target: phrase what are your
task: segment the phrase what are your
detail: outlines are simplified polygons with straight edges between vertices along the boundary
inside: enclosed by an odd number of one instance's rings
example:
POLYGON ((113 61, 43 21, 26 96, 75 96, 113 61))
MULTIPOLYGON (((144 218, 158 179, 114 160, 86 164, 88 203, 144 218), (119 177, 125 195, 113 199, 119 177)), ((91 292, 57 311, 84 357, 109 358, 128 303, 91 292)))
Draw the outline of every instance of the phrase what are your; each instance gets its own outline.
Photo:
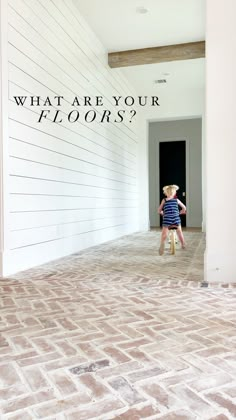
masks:
MULTIPOLYGON (((103 122, 108 122, 112 121, 120 124, 127 117, 130 123, 137 112, 133 109, 126 109, 130 107, 137 106, 143 107, 148 105, 151 106, 159 106, 159 100, 157 96, 137 96, 137 98, 130 96, 112 96, 111 99, 112 111, 107 109, 101 109, 104 105, 102 96, 85 96, 81 97, 75 96, 69 105, 73 108, 65 115, 69 123, 74 123, 82 118, 89 123, 94 121, 103 122), (83 107, 83 112, 77 108, 79 107, 83 107), (87 110, 86 106, 92 108, 92 109, 87 110), (121 109, 122 106, 127 108, 125 109, 121 109)), ((63 107, 63 103, 65 102, 64 97, 58 95, 58 96, 42 98, 41 96, 14 96, 15 103, 19 106, 42 107, 45 108, 40 110, 38 121, 40 123, 46 120, 48 120, 53 123, 62 123, 65 116, 61 109, 55 109, 58 107, 63 107)))

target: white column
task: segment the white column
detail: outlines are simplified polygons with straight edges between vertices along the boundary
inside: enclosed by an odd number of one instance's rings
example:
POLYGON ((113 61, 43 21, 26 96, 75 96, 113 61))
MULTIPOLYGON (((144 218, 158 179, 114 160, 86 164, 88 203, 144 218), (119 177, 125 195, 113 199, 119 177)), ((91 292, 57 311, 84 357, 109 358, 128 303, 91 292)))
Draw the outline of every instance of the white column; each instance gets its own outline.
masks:
POLYGON ((202 232, 206 232, 206 161, 205 163, 206 157, 206 135, 205 116, 205 108, 202 117, 202 232))
POLYGON ((148 176, 149 178, 148 169, 148 122, 145 114, 141 115, 141 111, 139 110, 140 116, 139 114, 138 120, 140 137, 139 150, 138 148, 139 158, 139 167, 138 165, 139 178, 139 228, 141 231, 145 231, 149 229, 150 225, 149 224, 149 189, 148 176))
POLYGON ((4 275, 4 255, 6 247, 6 233, 7 219, 6 215, 7 201, 6 194, 7 196, 7 185, 8 179, 6 175, 7 173, 7 167, 8 155, 7 151, 8 147, 8 68, 7 45, 7 39, 8 21, 7 16, 8 0, 0 0, 0 276, 4 275))
POLYGON ((236 107, 235 103, 236 91, 236 28, 235 24, 236 8, 236 0, 207 0, 206 45, 206 220, 207 246, 205 256, 205 282, 236 282, 236 241, 235 237, 236 229, 236 107))

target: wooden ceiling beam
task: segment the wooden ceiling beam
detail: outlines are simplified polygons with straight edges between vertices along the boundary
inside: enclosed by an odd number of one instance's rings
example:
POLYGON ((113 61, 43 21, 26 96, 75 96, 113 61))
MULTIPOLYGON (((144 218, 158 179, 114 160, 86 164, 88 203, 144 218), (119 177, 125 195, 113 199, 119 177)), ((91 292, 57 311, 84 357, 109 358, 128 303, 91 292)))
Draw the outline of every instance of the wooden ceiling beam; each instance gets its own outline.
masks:
POLYGON ((200 42, 195 42, 180 44, 165 46, 131 50, 108 53, 108 63, 111 68, 114 68, 132 66, 141 65, 157 63, 173 61, 186 60, 200 58, 205 57, 205 41, 198 41, 200 42))

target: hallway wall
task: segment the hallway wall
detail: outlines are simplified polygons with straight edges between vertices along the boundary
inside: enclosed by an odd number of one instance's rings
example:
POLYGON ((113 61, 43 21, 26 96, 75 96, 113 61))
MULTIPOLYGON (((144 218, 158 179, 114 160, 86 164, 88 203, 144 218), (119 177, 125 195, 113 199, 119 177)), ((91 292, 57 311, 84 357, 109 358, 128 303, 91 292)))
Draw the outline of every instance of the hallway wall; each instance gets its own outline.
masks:
POLYGON ((150 207, 150 226, 160 226, 160 219, 156 209, 159 205, 159 142, 173 140, 186 140, 186 194, 187 216, 187 227, 202 227, 202 140, 202 123, 200 118, 170 121, 150 122, 149 127, 149 189, 150 199, 149 203, 150 207))
POLYGON ((235 187, 235 157, 236 153, 235 128, 236 57, 234 52, 236 48, 236 32, 235 23, 236 5, 234 0, 227 0, 223 3, 212 0, 207 0, 207 26, 206 49, 207 53, 206 70, 206 163, 206 231, 207 245, 205 255, 205 281, 222 283, 229 282, 236 283, 236 243, 233 233, 235 229, 234 225, 236 204, 235 187), (223 84, 218 82, 225 75, 223 84), (220 230, 220 222, 223 218, 222 227, 220 230))
MULTIPOLYGON (((104 97, 104 106, 96 108, 99 116, 104 109, 118 111, 111 103, 112 94, 126 96, 132 94, 132 89, 119 70, 111 70, 107 65, 106 51, 80 15, 72 0, 43 2, 34 0, 8 0, 9 35, 9 132, 6 200, 10 202, 7 211, 10 222, 5 227, 4 275, 13 273, 135 231, 139 229, 138 198, 139 181, 137 172, 140 146, 136 121, 124 124, 94 122, 90 124, 80 120, 75 123, 67 123, 65 114, 71 111, 71 98, 100 95, 104 97), (62 112, 63 123, 55 124, 45 119, 40 125, 37 121, 43 104, 42 99, 39 107, 32 107, 26 100, 24 108, 17 106, 12 96, 16 95, 39 95, 52 98, 57 95, 63 95, 66 102, 62 112)), ((53 105, 44 108, 54 110, 53 105)), ((122 109, 131 109, 123 106, 122 109)))

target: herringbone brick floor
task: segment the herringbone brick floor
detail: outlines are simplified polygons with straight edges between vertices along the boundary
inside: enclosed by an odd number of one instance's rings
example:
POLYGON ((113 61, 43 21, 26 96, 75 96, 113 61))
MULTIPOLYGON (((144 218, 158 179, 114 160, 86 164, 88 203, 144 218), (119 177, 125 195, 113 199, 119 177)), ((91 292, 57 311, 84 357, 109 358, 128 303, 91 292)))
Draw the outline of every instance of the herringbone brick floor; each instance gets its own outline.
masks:
POLYGON ((13 420, 48 419, 84 420, 88 419, 115 420, 159 419, 166 420, 224 420, 236 418, 236 290, 233 285, 201 287, 204 240, 201 233, 186 233, 188 249, 178 250, 176 256, 170 256, 167 251, 161 258, 158 253, 159 232, 149 232, 129 236, 88 250, 83 252, 0 281, 1 294, 0 343, 0 418, 13 420))

